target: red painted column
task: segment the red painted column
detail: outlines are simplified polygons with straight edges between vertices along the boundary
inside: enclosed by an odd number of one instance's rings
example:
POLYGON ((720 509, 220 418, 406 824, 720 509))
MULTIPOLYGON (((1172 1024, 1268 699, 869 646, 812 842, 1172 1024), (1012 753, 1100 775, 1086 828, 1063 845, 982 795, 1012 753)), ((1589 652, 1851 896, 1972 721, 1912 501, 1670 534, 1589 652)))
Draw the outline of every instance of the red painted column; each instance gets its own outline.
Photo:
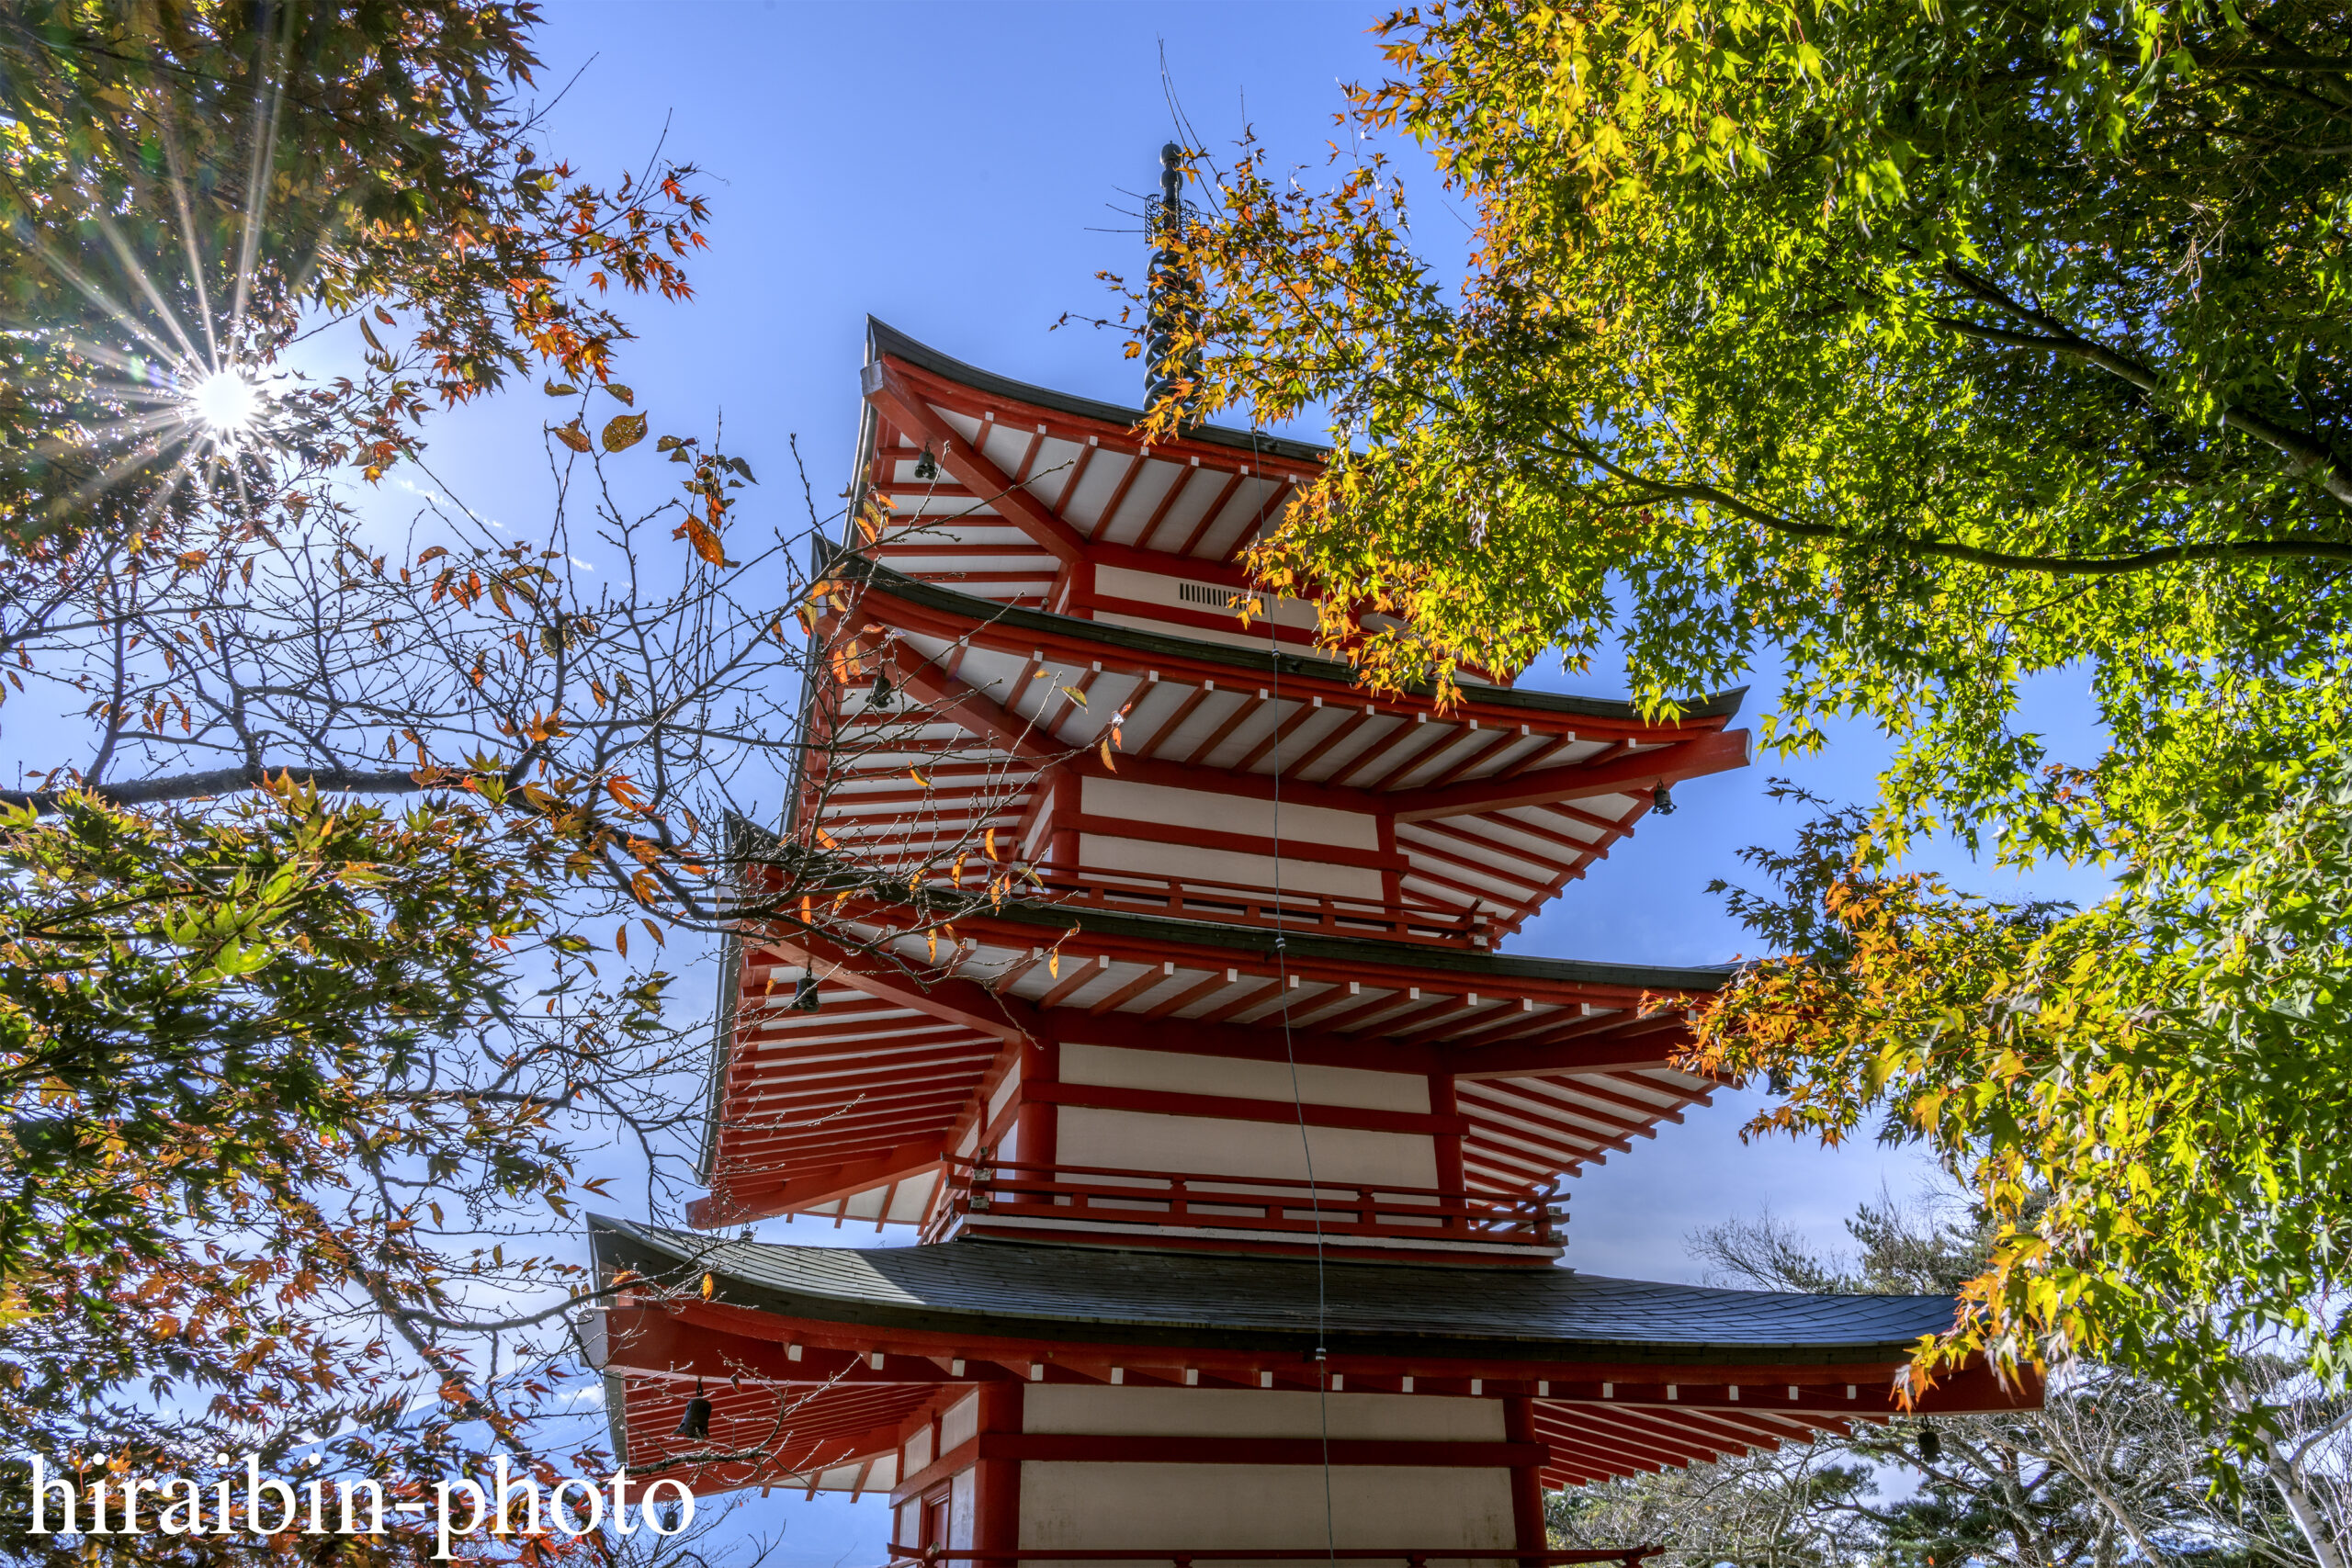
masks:
MULTIPOLYGON (((1520 1550, 1540 1551, 1548 1548, 1540 1462, 1511 1467, 1510 1486, 1515 1543, 1520 1550)), ((1531 1397, 1510 1396, 1504 1398, 1506 1440, 1514 1443, 1538 1442, 1531 1397)), ((1541 1557, 1521 1559, 1524 1568, 1541 1568, 1541 1557)))
MULTIPOLYGON (((1457 1133, 1440 1133, 1433 1136, 1437 1187, 1458 1194, 1465 1190, 1463 1152, 1464 1136, 1457 1133)), ((1428 1076, 1428 1091, 1430 1112, 1450 1117, 1459 1113, 1455 1082, 1451 1073, 1437 1073, 1428 1076)))
POLYGON ((1062 825, 1074 821, 1080 810, 1082 783, 1073 769, 1056 769, 1052 775, 1052 818, 1055 825, 1051 829, 1047 860, 1057 871, 1072 874, 1081 870, 1080 833, 1074 828, 1062 825))
POLYGON ((1015 1115, 1017 1159, 1022 1164, 1051 1166, 1057 1164, 1057 1107, 1030 1100, 1028 1091, 1034 1084, 1058 1082, 1058 1044, 1024 1038, 1021 1047, 1019 1104, 1015 1115))
MULTIPOLYGON (((1024 1384, 1008 1381, 984 1383, 979 1386, 977 1427, 982 1455, 975 1462, 974 1551, 1012 1551, 1020 1549, 1021 1464, 1017 1459, 987 1456, 988 1438, 990 1434, 1017 1434, 1022 1431, 1024 1384)), ((1016 1568, 1010 1559, 977 1559, 976 1568, 1016 1568)))

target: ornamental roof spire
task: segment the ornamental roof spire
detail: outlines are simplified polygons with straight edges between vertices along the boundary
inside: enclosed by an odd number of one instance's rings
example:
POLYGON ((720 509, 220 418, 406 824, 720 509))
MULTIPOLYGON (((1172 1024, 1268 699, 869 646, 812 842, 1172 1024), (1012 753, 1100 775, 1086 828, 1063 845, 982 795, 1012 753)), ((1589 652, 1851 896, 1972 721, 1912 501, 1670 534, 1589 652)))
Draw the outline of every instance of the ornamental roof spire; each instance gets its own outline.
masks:
POLYGON ((1148 338, 1145 355, 1147 401, 1155 403, 1172 393, 1188 390, 1201 376, 1201 356, 1197 344, 1177 351, 1178 333, 1197 330, 1199 323, 1198 278, 1183 243, 1191 211, 1183 199, 1184 150, 1172 141, 1161 148, 1160 193, 1147 208, 1147 228, 1153 248, 1148 284, 1148 338))

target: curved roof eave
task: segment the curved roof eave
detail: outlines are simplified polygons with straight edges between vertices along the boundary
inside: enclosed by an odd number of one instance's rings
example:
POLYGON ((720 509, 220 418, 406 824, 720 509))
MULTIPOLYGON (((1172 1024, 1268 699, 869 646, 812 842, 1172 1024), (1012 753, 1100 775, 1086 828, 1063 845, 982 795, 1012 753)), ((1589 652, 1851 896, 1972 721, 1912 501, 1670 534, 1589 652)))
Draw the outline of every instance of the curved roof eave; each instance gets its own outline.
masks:
MULTIPOLYGON (((989 372, 934 350, 870 315, 866 318, 870 354, 899 358, 956 383, 1013 400, 1130 430, 1142 422, 1146 412, 1053 390, 989 372)), ((1183 429, 1182 439, 1320 464, 1329 457, 1329 447, 1231 427, 1200 425, 1183 429)))
MULTIPOLYGON (((972 1239, 922 1247, 854 1249, 728 1240, 592 1215, 588 1224, 601 1274, 621 1267, 681 1284, 707 1272, 716 1301, 786 1316, 863 1326, 1046 1339, 1085 1339, 1255 1349, 1318 1343, 1315 1260, 972 1239)), ((1904 1358, 1920 1336, 1950 1326, 1953 1306, 1950 1297, 1769 1292, 1610 1279, 1557 1268, 1482 1269, 1466 1292, 1459 1269, 1394 1262, 1328 1261, 1329 1348, 1340 1355, 1424 1354, 1552 1361, 1595 1359, 1690 1364, 1765 1358, 1786 1364, 1904 1358)))
MULTIPOLYGON (((1198 640, 1010 605, 912 578, 845 548, 833 547, 830 558, 819 561, 820 573, 837 570, 842 558, 856 562, 855 571, 880 590, 920 605, 993 624, 1077 637, 1140 653, 1226 664, 1238 670, 1353 684, 1354 673, 1345 663, 1198 640)), ((1483 705, 1566 716, 1605 718, 1636 724, 1650 723, 1634 703, 1535 692, 1464 682, 1459 686, 1465 700, 1483 705)), ((1680 708, 1683 719, 1730 718, 1740 710, 1748 688, 1741 687, 1694 699, 1680 708)))
MULTIPOLYGON (((1741 968, 1736 964, 1685 966, 1644 965, 1510 955, 1430 943, 1389 941, 1111 911, 1010 899, 999 905, 975 908, 963 917, 1263 953, 1274 953, 1278 942, 1289 955, 1388 968, 1420 968, 1488 976, 1689 992, 1716 991, 1741 968)), ((776 834, 734 818, 729 825, 755 854, 789 855, 800 867, 834 860, 826 851, 787 847, 776 834)))
POLYGON ((972 918, 1001 919, 1052 928, 1271 954, 1279 949, 1291 957, 1360 963, 1369 968, 1414 968, 1494 977, 1687 992, 1711 992, 1720 989, 1736 971, 1735 965, 1661 966, 1508 955, 1430 943, 1389 942, 1374 938, 1338 937, 1270 927, 1230 925, 1159 916, 1008 901, 1001 907, 975 911, 972 918))

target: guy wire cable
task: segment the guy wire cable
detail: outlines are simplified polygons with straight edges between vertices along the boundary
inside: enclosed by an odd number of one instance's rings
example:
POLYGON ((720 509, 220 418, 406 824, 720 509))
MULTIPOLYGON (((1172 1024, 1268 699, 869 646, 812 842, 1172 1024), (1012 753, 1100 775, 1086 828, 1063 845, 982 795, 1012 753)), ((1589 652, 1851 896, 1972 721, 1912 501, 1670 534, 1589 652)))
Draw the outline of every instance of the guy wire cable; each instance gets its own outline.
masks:
MULTIPOLYGON (((1283 852, 1280 837, 1282 759, 1280 701, 1280 646, 1273 609, 1274 593, 1269 589, 1263 598, 1272 662, 1270 709, 1274 712, 1272 829, 1273 911, 1282 1027, 1308 1187, 1309 1205, 1314 1225, 1317 1298, 1316 1360, 1328 1555, 1336 1562, 1336 1538, 1329 1430, 1328 1308, 1325 1249, 1320 1204, 1292 1034, 1290 987, 1282 901, 1283 852)), ((1255 421, 1251 426, 1252 468, 1264 479, 1255 421)))

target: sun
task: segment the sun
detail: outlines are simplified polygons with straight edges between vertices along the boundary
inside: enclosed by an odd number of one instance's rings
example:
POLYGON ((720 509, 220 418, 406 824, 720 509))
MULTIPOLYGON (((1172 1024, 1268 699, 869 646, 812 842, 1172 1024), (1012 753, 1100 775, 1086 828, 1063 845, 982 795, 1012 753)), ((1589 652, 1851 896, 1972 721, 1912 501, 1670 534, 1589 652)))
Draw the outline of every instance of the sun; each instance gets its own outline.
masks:
POLYGON ((252 428, 259 410, 260 395, 254 382, 236 367, 215 370, 194 387, 187 399, 192 413, 216 438, 232 442, 252 428))

